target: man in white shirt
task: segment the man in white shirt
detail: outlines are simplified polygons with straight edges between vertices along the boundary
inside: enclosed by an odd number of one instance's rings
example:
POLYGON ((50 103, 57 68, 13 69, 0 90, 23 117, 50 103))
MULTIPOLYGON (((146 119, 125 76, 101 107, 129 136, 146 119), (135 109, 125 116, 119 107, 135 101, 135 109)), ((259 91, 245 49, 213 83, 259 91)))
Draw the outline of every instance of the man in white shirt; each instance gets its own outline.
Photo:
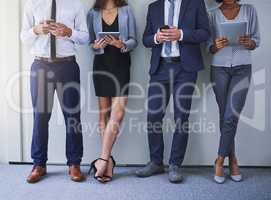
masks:
POLYGON ((80 182, 85 178, 80 169, 80 165, 83 154, 83 141, 81 129, 80 110, 80 71, 75 56, 75 46, 79 44, 84 44, 88 42, 89 36, 86 21, 86 13, 84 8, 80 1, 68 0, 28 0, 25 6, 21 35, 22 41, 31 46, 31 53, 35 56, 35 60, 31 68, 31 94, 34 113, 34 124, 31 150, 31 154, 34 164, 33 168, 27 179, 28 183, 37 183, 46 173, 46 167, 48 147, 48 125, 51 115, 54 98, 54 93, 56 92, 64 115, 66 127, 66 151, 67 163, 69 167, 69 174, 72 181, 80 182))

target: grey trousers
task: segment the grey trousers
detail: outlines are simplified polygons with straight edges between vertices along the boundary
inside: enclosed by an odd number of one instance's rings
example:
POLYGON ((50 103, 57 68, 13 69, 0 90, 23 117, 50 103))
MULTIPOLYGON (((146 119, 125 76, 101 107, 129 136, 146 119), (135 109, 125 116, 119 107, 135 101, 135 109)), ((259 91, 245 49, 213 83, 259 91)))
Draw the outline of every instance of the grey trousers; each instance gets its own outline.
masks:
POLYGON ((220 120, 220 130, 221 134, 218 155, 223 157, 227 157, 235 151, 235 137, 239 119, 240 114, 242 111, 245 104, 248 91, 251 79, 251 65, 241 65, 243 66, 230 67, 232 68, 224 67, 218 67, 212 66, 211 71, 211 80, 213 84, 213 88, 216 98, 217 103, 219 108, 220 120))

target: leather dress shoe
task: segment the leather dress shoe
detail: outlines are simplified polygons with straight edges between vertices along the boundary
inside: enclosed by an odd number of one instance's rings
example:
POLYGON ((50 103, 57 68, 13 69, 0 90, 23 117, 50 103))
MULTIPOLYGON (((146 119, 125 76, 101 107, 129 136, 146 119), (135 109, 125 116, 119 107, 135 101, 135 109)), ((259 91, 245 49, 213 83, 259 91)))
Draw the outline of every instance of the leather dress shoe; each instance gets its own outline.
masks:
POLYGON ((33 168, 30 174, 27 178, 27 182, 30 183, 35 183, 39 182, 42 178, 42 177, 46 175, 46 167, 38 166, 33 166, 33 168))
POLYGON ((72 181, 76 182, 80 182, 84 180, 84 178, 85 178, 83 173, 82 173, 79 165, 73 165, 69 166, 69 175, 72 181))

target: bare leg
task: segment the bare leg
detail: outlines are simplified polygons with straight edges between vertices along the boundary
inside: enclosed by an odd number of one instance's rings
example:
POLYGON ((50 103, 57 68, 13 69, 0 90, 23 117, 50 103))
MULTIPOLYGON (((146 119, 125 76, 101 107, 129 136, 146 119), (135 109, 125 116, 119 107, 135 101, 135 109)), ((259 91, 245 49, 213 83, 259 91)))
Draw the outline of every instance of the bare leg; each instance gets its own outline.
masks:
MULTIPOLYGON (((110 116, 111 102, 111 98, 109 97, 99 97, 98 101, 99 109, 99 131, 101 135, 101 141, 103 141, 104 133, 105 130, 110 116)), ((102 176, 104 171, 105 171, 108 163, 107 163, 103 161, 97 161, 95 164, 95 166, 97 169, 98 170, 96 175, 94 176, 102 176)))
POLYGON ((99 129, 101 136, 101 137, 103 141, 104 132, 106 128, 107 124, 109 120, 111 107, 111 98, 109 97, 99 97, 99 125, 99 129))
POLYGON ((103 174, 111 177, 112 175, 112 170, 113 164, 111 159, 110 158, 113 146, 116 140, 122 120, 123 120, 125 112, 125 108, 127 104, 128 98, 129 97, 115 97, 113 98, 112 99, 112 104, 110 117, 106 127, 103 135, 102 148, 101 156, 100 157, 104 159, 109 160, 108 164, 102 161, 98 161, 96 164, 96 168, 100 169, 99 175, 103 174))

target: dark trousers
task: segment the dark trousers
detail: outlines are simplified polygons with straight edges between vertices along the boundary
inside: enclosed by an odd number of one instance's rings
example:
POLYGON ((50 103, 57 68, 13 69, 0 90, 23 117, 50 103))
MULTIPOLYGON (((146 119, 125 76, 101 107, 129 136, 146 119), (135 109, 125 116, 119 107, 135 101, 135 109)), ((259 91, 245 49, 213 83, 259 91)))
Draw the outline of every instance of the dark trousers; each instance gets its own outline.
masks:
POLYGON ((180 63, 174 64, 161 63, 158 72, 150 77, 151 78, 148 95, 148 127, 148 137, 151 161, 159 165, 163 163, 164 146, 162 126, 163 124, 163 120, 171 94, 173 95, 174 109, 174 118, 176 126, 172 142, 171 154, 169 163, 173 165, 181 166, 185 155, 188 139, 188 121, 194 88, 197 78, 197 73, 191 73, 183 70, 180 63))
POLYGON ((83 148, 80 117, 80 72, 78 64, 74 61, 57 63, 49 63, 42 61, 35 60, 31 68, 31 93, 34 112, 34 122, 32 143, 31 150, 31 156, 34 161, 34 165, 45 166, 48 158, 47 154, 48 150, 48 126, 53 106, 55 90, 56 91, 62 110, 65 119, 66 131, 66 156, 68 161, 67 165, 78 165, 81 163, 81 159, 83 155, 83 148))
POLYGON ((251 65, 247 65, 243 66, 239 66, 230 68, 224 67, 212 67, 211 72, 211 79, 213 86, 214 91, 219 108, 220 120, 220 130, 221 134, 218 155, 226 157, 235 152, 235 142, 234 142, 239 119, 240 114, 242 111, 245 104, 251 78, 251 65))

